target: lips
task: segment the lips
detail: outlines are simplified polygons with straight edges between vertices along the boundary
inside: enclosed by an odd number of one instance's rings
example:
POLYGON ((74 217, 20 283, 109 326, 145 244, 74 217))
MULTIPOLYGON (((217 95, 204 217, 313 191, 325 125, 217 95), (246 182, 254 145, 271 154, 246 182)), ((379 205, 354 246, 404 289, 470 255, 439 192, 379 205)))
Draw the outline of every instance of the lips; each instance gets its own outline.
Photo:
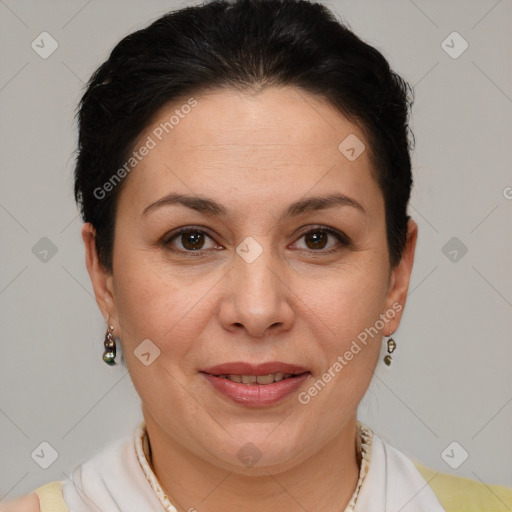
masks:
POLYGON ((233 362, 221 364, 201 370, 204 373, 216 376, 223 375, 237 375, 260 376, 279 373, 288 374, 293 374, 297 375, 308 371, 308 369, 302 366, 281 362, 270 362, 258 364, 252 364, 245 362, 233 362))
POLYGON ((264 406, 276 404, 298 389, 310 377, 310 372, 304 367, 298 365, 280 362, 271 362, 254 365, 246 362, 235 362, 218 365, 204 369, 200 372, 213 387, 213 389, 235 402, 250 406, 264 406))
POLYGON ((247 385, 256 384, 265 385, 270 384, 284 380, 290 378, 295 375, 291 373, 285 373, 279 372, 277 373, 271 373, 267 375, 242 375, 236 374, 218 375, 217 377, 221 378, 225 378, 233 382, 242 383, 247 385))

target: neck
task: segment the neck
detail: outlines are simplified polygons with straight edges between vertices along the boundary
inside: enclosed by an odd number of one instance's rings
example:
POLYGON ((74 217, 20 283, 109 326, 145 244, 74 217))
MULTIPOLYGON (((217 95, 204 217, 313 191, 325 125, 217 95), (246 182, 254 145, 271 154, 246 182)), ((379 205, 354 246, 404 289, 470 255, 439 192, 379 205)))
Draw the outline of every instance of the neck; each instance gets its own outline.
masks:
POLYGON ((357 485, 360 462, 356 439, 357 424, 355 417, 344 425, 343 429, 319 451, 305 461, 281 472, 268 471, 263 475, 253 476, 226 470, 208 462, 189 451, 170 437, 146 410, 145 419, 149 445, 149 462, 164 491, 179 512, 199 510, 214 512, 229 510, 238 510, 246 512, 260 512, 264 510, 285 510, 289 512, 320 511, 337 512, 344 511, 357 485))

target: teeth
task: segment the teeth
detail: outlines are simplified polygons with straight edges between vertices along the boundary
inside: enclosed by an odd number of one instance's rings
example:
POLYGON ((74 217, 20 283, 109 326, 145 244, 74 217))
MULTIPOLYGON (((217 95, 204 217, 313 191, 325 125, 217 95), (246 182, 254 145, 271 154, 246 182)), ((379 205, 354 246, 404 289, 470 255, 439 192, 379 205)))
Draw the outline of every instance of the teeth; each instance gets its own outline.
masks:
POLYGON ((252 376, 231 374, 229 375, 218 375, 217 377, 221 378, 225 378, 234 382, 238 383, 251 384, 255 384, 255 383, 264 385, 269 384, 276 382, 292 377, 295 374, 289 373, 277 373, 273 374, 270 374, 258 376, 250 375, 252 376))
POLYGON ((268 374, 270 375, 258 376, 257 376, 256 380, 258 384, 269 384, 274 382, 274 375, 272 374, 268 374))

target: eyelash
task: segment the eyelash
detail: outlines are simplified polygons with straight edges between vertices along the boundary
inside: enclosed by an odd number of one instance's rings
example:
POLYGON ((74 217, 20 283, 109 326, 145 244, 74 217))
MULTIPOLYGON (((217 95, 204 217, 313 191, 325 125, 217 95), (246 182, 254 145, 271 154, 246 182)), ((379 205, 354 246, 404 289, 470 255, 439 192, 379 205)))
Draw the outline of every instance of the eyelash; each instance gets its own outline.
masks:
MULTIPOLYGON (((349 248, 352 246, 352 242, 349 237, 342 232, 328 227, 319 226, 300 233, 298 240, 303 237, 311 233, 326 233, 335 237, 339 243, 335 247, 326 250, 320 249, 316 250, 310 249, 302 249, 310 252, 314 254, 329 254, 337 251, 344 246, 349 248)), ((177 232, 172 233, 170 237, 166 237, 163 243, 164 247, 170 251, 177 253, 184 254, 188 256, 202 256, 207 252, 213 249, 186 250, 176 249, 171 246, 171 242, 180 236, 181 234, 188 233, 202 234, 210 238, 212 238, 207 232, 201 229, 191 226, 180 228, 177 232)))

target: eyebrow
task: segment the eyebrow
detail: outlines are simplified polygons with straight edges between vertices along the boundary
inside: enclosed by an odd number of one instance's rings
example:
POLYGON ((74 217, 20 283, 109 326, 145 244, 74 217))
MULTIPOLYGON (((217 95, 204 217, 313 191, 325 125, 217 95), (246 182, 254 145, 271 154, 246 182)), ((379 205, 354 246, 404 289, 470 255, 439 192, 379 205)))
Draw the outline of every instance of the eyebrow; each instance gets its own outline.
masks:
MULTIPOLYGON (((338 193, 328 195, 309 197, 303 198, 289 205, 287 209, 283 212, 279 219, 280 220, 287 217, 295 217, 307 212, 322 210, 338 206, 351 206, 367 216, 366 210, 358 201, 343 194, 338 193)), ((186 207, 202 213, 223 217, 228 216, 228 210, 222 205, 213 199, 201 196, 195 196, 175 193, 171 193, 143 208, 142 216, 146 215, 151 211, 162 206, 177 205, 182 205, 186 207)))

